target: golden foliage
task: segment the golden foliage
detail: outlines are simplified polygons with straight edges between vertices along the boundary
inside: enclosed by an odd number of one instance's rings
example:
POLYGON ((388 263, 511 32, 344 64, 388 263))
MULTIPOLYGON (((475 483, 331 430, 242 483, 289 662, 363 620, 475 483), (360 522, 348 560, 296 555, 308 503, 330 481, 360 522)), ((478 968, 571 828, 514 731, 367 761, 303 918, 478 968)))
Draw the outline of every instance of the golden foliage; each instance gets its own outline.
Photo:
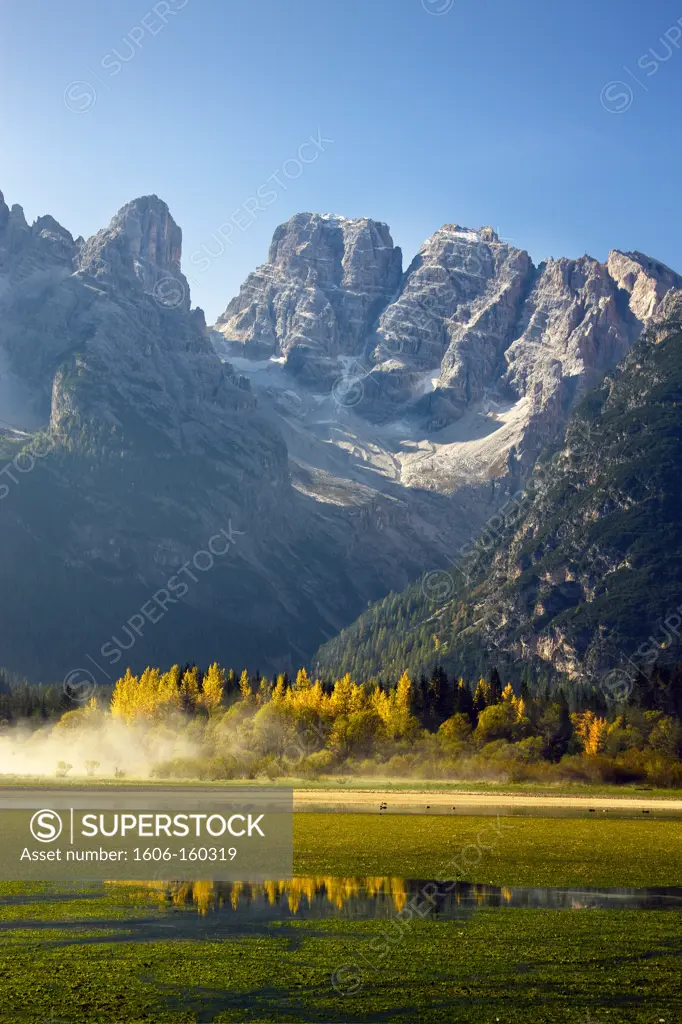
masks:
POLYGON ((595 755, 602 752, 607 738, 609 728, 607 720, 598 716, 592 710, 571 715, 576 734, 581 741, 585 752, 589 755, 595 755))

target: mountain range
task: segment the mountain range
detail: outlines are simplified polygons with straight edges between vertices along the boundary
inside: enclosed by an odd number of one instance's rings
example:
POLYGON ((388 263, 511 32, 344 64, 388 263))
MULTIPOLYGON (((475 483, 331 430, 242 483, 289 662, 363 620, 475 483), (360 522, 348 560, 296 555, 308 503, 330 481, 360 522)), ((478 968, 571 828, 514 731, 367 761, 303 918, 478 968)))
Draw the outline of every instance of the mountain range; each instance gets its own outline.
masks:
POLYGON ((438 666, 470 679, 493 669, 529 686, 562 685, 566 691, 601 689, 608 700, 631 695, 640 673, 682 659, 682 583, 679 570, 682 543, 679 510, 682 493, 682 304, 679 294, 668 296, 660 323, 653 325, 616 368, 573 410, 560 445, 544 453, 525 488, 503 505, 451 569, 432 571, 402 593, 390 595, 321 649, 316 660, 318 670, 390 678, 395 671, 423 672, 438 666))
MULTIPOLYGON (((251 274, 212 328, 192 302, 182 267, 182 234, 164 202, 152 195, 127 204, 90 240, 75 239, 49 215, 28 226, 20 206, 8 207, 0 193, 0 516, 0 557, 5 585, 0 663, 44 680, 80 669, 105 682, 130 665, 196 660, 274 669, 295 668, 375 602, 448 565, 527 481, 547 445, 560 445, 571 413, 628 352, 646 327, 659 322, 682 278, 642 253, 612 252, 605 264, 588 257, 534 262, 487 227, 475 230, 448 223, 426 241, 407 269, 385 223, 301 213, 276 229, 266 263, 251 274), (208 546, 217 535, 229 538, 227 546, 208 546)), ((575 650, 557 639, 567 665, 575 650)))

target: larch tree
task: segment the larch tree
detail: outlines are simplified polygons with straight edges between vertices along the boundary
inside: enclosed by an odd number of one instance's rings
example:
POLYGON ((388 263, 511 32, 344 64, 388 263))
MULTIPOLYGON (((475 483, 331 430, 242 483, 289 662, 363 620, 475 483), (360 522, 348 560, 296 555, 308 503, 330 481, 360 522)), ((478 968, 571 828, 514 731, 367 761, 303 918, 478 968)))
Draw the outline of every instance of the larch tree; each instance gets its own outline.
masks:
POLYGON ((210 715, 215 713, 222 704, 225 682, 225 670, 220 667, 218 663, 214 663, 209 666, 203 680, 199 703, 210 715))

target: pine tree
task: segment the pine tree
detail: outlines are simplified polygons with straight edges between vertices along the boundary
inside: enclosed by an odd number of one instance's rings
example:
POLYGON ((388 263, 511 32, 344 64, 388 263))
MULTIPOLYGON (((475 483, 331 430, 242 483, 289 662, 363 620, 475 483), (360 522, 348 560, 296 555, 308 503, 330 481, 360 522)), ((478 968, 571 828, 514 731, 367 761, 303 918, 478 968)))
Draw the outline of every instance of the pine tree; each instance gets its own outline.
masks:
POLYGON ((488 704, 493 705, 500 702, 502 695, 502 686, 500 676, 497 668, 493 668, 490 674, 488 684, 488 704))
POLYGON ((257 707, 261 707, 270 702, 273 690, 273 686, 266 677, 260 677, 258 688, 255 698, 257 707))
POLYGON ((433 671, 428 683, 427 694, 425 724, 432 731, 436 731, 449 716, 447 712, 448 708, 448 682, 447 675, 443 669, 438 666, 433 671))
POLYGON ((414 688, 413 695, 413 705, 412 710, 414 715, 426 726, 428 718, 428 680, 423 671, 420 675, 419 681, 414 688))
POLYGON ((559 689, 556 702, 559 708, 559 723, 557 732, 552 744, 551 754, 555 760, 559 760, 566 752, 573 734, 573 728, 568 704, 563 689, 559 689))
POLYGON ((167 709, 175 708, 179 709, 181 705, 181 696, 180 692, 181 684, 181 670, 179 665, 175 664, 166 672, 162 674, 159 683, 158 694, 159 704, 167 709))
POLYGON ((481 677, 478 682, 473 699, 473 710, 476 717, 488 706, 488 687, 484 679, 481 677))
POLYGON ((230 668, 227 673, 225 685, 225 697, 229 700, 237 691, 239 687, 234 670, 230 668))
POLYGON ((286 697, 287 689, 285 682, 285 675, 279 674, 276 679, 276 682, 271 695, 271 704, 276 707, 281 707, 284 705, 286 697))
POLYGON ((475 722, 476 716, 474 709, 474 705, 473 696, 470 688, 463 678, 460 678, 456 688, 454 713, 459 713, 467 715, 472 722, 475 722))

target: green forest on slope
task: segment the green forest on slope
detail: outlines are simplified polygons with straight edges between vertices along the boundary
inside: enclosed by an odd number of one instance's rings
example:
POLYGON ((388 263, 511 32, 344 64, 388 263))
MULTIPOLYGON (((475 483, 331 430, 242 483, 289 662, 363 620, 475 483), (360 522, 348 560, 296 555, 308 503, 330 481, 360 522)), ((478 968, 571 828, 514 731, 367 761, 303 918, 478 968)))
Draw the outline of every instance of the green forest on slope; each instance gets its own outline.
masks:
POLYGON ((542 458, 522 497, 510 501, 458 567, 429 574, 400 594, 392 594, 368 609, 356 622, 319 650, 314 666, 320 674, 350 672, 355 678, 397 678, 405 669, 413 676, 440 666, 455 676, 474 677, 498 667, 504 678, 528 683, 533 688, 562 685, 567 692, 617 674, 636 675, 637 667, 678 660, 674 648, 680 641, 682 589, 679 568, 682 546, 681 493, 682 449, 682 337, 679 324, 671 322, 637 342, 622 364, 582 401, 569 421, 561 449, 542 458))

